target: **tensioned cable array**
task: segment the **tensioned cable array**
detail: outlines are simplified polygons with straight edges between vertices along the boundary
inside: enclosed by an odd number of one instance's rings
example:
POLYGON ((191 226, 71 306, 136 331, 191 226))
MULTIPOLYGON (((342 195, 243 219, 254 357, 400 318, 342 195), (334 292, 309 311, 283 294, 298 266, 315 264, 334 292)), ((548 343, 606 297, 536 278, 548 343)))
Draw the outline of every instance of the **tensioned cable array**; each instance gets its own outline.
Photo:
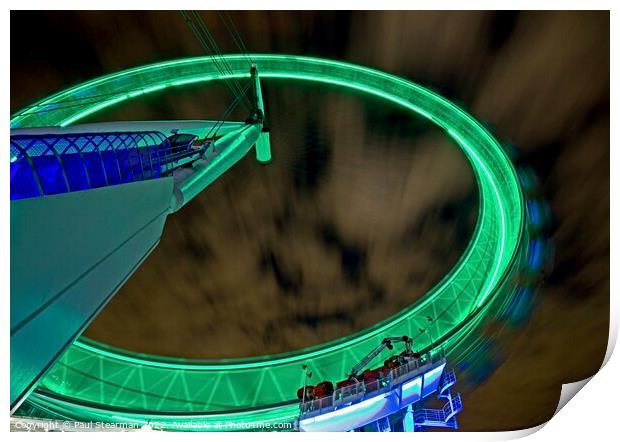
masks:
MULTIPOLYGON (((224 57, 215 40, 201 15, 195 11, 191 11, 191 15, 186 11, 180 11, 186 23, 194 35, 205 52, 210 55, 217 70, 224 76, 233 72, 230 66, 224 57)), ((228 78, 224 77, 224 81, 235 97, 241 96, 241 100, 250 111, 252 106, 248 99, 244 95, 243 91, 236 78, 228 78)))
MULTIPOLYGON (((202 16, 197 11, 191 11, 192 16, 186 11, 181 11, 181 15, 201 46, 211 57, 219 73, 224 77, 224 82, 233 94, 234 100, 224 112, 220 121, 219 119, 215 135, 226 119, 241 102, 251 111, 252 105, 247 96, 250 85, 241 86, 236 78, 227 78, 227 75, 232 73, 231 67, 224 57, 215 39, 209 30, 202 16)), ((13 117, 44 113, 88 105, 102 103, 111 97, 126 94, 140 93, 142 88, 124 90, 122 93, 116 92, 100 94, 92 96, 75 98, 44 103, 37 103, 23 107, 19 113, 13 115, 13 117)), ((221 13, 217 12, 239 50, 244 55, 250 67, 254 62, 248 53, 247 48, 229 13, 221 13)))
POLYGON ((239 50, 246 58, 251 64, 255 64, 254 61, 250 55, 248 50, 231 16, 228 12, 223 12, 225 13, 217 12, 224 24, 231 35, 239 50))
MULTIPOLYGON (((243 95, 238 95, 229 106, 222 116, 220 120, 215 124, 207 134, 206 138, 210 138, 213 130, 213 137, 216 137, 219 130, 223 125, 225 121, 239 103, 243 95)), ((245 94, 253 82, 250 80, 243 89, 241 93, 245 94)))

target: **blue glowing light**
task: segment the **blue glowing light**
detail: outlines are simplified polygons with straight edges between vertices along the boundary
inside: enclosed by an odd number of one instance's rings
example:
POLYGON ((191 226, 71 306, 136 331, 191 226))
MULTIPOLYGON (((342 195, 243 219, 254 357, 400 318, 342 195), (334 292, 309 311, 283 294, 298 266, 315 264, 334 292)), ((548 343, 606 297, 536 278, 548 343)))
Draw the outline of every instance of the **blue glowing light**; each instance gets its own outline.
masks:
POLYGON ((533 240, 530 245, 530 251, 529 262, 530 268, 535 269, 540 269, 543 259, 544 251, 544 243, 539 240, 533 240))
POLYGON ((533 225, 539 225, 540 223, 540 216, 538 206, 536 202, 537 201, 528 201, 527 206, 528 206, 528 210, 530 214, 531 220, 533 225))
POLYGON ((299 423, 299 427, 301 431, 343 431, 358 428, 387 415, 397 410, 397 401, 393 392, 388 392, 348 406, 313 417, 302 419, 299 423))
POLYGON ((14 135, 10 137, 11 151, 11 200, 58 194, 161 177, 174 169, 176 161, 189 155, 198 155, 202 152, 193 150, 190 143, 185 146, 172 146, 167 138, 160 132, 139 132, 103 133, 88 134, 36 135, 14 135))

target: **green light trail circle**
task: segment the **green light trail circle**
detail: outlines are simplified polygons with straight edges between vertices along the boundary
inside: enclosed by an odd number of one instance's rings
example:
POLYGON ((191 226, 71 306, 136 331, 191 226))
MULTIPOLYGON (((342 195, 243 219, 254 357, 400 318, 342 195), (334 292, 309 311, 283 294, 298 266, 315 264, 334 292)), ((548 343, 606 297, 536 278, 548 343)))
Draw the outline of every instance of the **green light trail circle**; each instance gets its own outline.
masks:
MULTIPOLYGON (((527 251, 523 197, 515 169, 499 144, 474 118, 444 98, 407 80, 375 70, 342 62, 299 56, 257 54, 250 56, 256 62, 261 78, 279 78, 319 82, 353 89, 382 98, 414 112, 443 128, 462 150, 472 166, 479 190, 480 206, 476 228, 466 251, 451 271, 419 301, 369 329, 319 346, 283 354, 241 359, 200 361, 132 353, 82 338, 70 348, 46 375, 28 401, 33 408, 42 407, 72 419, 130 422, 156 421, 173 430, 176 423, 200 418, 205 430, 215 421, 248 422, 282 422, 296 416, 295 391, 304 382, 300 363, 309 363, 317 379, 339 379, 386 335, 413 335, 418 350, 441 345, 449 357, 457 358, 467 350, 481 321, 507 304, 513 294, 507 282, 527 251), (428 316, 436 319, 429 326, 428 316)), ((198 57, 154 64, 110 75, 73 87, 41 101, 12 117, 11 127, 69 125, 95 112, 138 96, 169 88, 233 77, 250 77, 245 55, 226 55, 233 73, 226 76, 220 73, 210 57, 198 57)))

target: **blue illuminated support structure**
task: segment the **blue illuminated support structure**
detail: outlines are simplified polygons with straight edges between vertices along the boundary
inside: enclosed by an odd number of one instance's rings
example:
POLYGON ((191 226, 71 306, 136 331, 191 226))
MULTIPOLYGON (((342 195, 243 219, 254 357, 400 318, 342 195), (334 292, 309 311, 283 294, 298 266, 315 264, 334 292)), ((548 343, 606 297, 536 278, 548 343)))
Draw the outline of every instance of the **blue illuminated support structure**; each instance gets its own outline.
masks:
POLYGON ((162 132, 114 132, 34 135, 18 134, 10 136, 11 157, 10 172, 11 200, 54 195, 165 177, 186 159, 192 156, 198 158, 204 153, 205 147, 195 150, 191 148, 191 143, 173 148, 169 140, 162 132))
POLYGON ((326 431, 398 432, 409 431, 420 431, 428 427, 457 428, 456 416, 462 408, 460 395, 453 396, 450 389, 456 382, 454 370, 446 371, 447 362, 443 356, 434 359, 428 354, 421 359, 410 361, 390 371, 387 377, 370 382, 359 382, 335 390, 331 396, 320 398, 300 404, 300 415, 295 422, 296 429, 303 432, 326 431), (440 410, 425 409, 420 407, 424 400, 434 395, 448 403, 440 410))
POLYGON ((181 167, 190 165, 197 160, 207 158, 212 159, 226 148, 221 145, 248 127, 243 123, 229 122, 219 128, 220 138, 207 139, 208 131, 218 122, 198 121, 139 122, 100 123, 74 126, 68 128, 51 127, 12 130, 10 140, 10 174, 11 200, 54 195, 170 176, 181 167))

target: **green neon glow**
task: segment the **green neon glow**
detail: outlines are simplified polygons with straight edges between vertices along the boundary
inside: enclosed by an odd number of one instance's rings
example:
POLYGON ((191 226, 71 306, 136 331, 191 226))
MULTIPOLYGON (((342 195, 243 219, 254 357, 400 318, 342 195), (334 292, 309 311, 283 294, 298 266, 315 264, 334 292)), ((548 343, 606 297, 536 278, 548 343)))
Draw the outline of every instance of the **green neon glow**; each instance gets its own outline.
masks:
POLYGON ((502 203, 496 186, 487 168, 484 163, 480 161, 480 159, 474 150, 455 132, 451 129, 448 129, 449 134, 457 141, 460 146, 468 151, 480 166, 489 180, 493 188, 499 208, 499 212, 501 216, 501 221, 500 223, 501 229, 499 251, 499 256, 497 260, 497 264, 486 288, 483 292, 477 305, 478 307, 481 305, 488 295, 493 283, 496 279, 503 252, 504 252, 505 232, 505 222, 502 203))
POLYGON ((271 150, 270 145, 270 136, 269 132, 262 132, 260 135, 256 144, 256 158, 258 162, 265 164, 270 162, 272 158, 271 150))
POLYGON ((60 122, 58 125, 62 127, 66 127, 74 122, 87 116, 98 111, 99 110, 110 106, 116 104, 129 98, 129 94, 126 96, 120 97, 107 101, 96 106, 92 107, 85 111, 73 117, 60 122))
MULTIPOLYGON (((211 361, 187 360, 132 353, 83 339, 76 341, 43 379, 37 391, 28 400, 31 405, 74 419, 109 421, 159 422, 173 429, 175 423, 197 419, 205 423, 200 429, 209 429, 208 424, 219 420, 237 422, 284 422, 296 417, 295 392, 304 379, 298 364, 309 361, 317 379, 339 379, 387 334, 412 336, 418 350, 431 345, 429 333, 421 334, 417 331, 428 327, 427 316, 437 318, 430 327, 434 344, 441 344, 454 361, 468 350, 477 329, 485 317, 495 315, 509 303, 512 292, 507 281, 526 252, 527 241, 524 237, 524 210, 519 183, 514 168, 495 139, 468 114, 440 96, 404 79, 368 68, 335 61, 296 56, 256 54, 251 56, 256 62, 262 79, 281 79, 312 81, 352 89, 378 97, 408 109, 444 128, 469 159, 477 181, 480 197, 480 210, 474 235, 466 251, 454 268, 420 301, 367 330, 323 345, 288 353, 254 358, 211 361)), ((223 79, 210 57, 199 57, 149 65, 106 76, 69 89, 42 100, 35 106, 43 106, 69 99, 83 98, 88 103, 41 113, 20 113, 11 120, 11 127, 69 125, 91 114, 135 97, 169 88, 223 79), (109 96, 105 102, 93 102, 93 96, 109 96)), ((245 55, 226 55, 232 71, 231 77, 244 78, 250 77, 245 55)))

